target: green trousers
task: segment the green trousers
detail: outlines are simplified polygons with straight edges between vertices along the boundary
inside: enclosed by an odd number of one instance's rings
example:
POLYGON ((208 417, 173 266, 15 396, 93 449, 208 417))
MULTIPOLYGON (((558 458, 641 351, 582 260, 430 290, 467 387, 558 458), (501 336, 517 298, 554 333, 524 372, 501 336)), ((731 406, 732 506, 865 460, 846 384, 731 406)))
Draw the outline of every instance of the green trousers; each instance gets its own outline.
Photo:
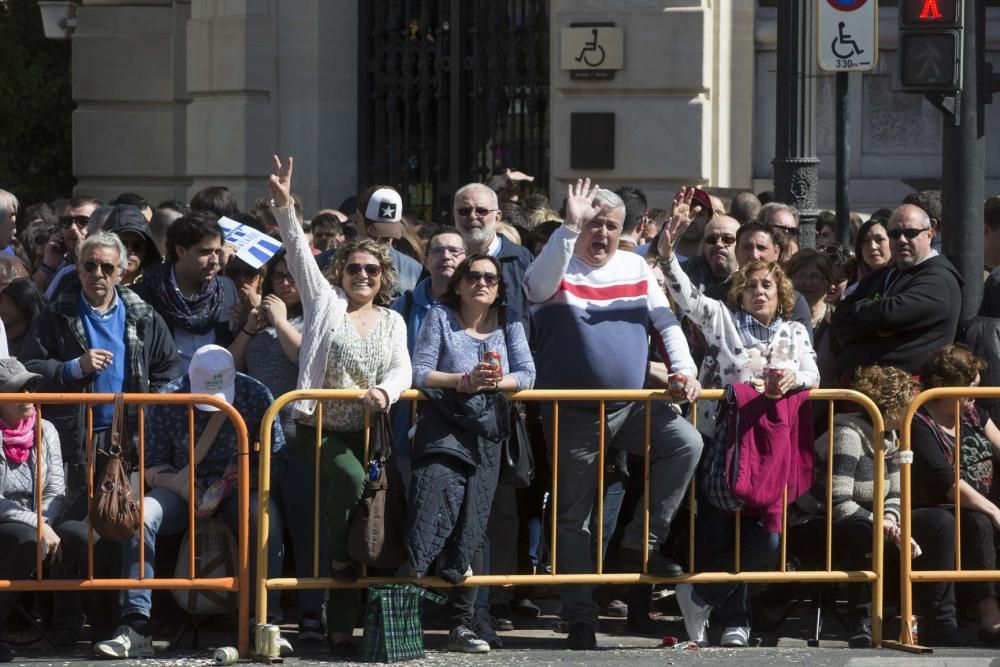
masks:
MULTIPOLYGON (((340 562, 351 561, 348 551, 348 538, 351 519, 362 498, 365 479, 365 469, 363 463, 363 432, 338 432, 323 430, 321 445, 321 483, 325 488, 328 495, 326 526, 329 532, 330 558, 340 562)), ((327 628, 330 633, 352 633, 360 606, 362 591, 358 589, 331 589, 327 605, 327 628)), ((296 438, 302 443, 315 443, 316 429, 299 424, 296 438)), ((285 483, 295 483, 292 479, 285 483)))

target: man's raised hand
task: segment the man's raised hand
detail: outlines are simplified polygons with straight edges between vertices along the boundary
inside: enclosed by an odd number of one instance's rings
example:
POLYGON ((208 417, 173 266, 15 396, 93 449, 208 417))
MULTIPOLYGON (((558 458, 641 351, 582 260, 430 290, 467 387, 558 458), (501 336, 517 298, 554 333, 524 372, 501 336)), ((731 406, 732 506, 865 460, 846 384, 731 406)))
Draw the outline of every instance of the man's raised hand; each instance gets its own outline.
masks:
POLYGON ((599 209, 594 207, 594 200, 599 188, 596 184, 591 187, 591 180, 587 179, 577 179, 576 183, 568 185, 568 192, 566 204, 566 215, 564 225, 578 231, 599 213, 599 209))
POLYGON ((276 207, 281 208, 287 207, 292 201, 290 192, 291 186, 291 180, 293 169, 293 157, 288 157, 287 167, 283 167, 280 159, 276 154, 273 156, 274 172, 269 178, 269 187, 270 193, 276 207))

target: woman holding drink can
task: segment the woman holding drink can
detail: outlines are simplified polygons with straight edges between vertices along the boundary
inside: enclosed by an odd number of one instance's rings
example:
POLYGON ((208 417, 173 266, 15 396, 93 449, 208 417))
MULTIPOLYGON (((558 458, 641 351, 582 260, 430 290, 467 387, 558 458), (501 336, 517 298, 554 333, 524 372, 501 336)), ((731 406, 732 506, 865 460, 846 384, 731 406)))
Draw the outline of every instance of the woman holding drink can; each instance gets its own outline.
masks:
MULTIPOLYGON (((509 406, 504 396, 492 396, 502 391, 532 388, 536 371, 521 322, 516 315, 507 313, 500 262, 487 254, 474 254, 463 261, 454 271, 446 293, 428 314, 418 336, 413 356, 413 385, 424 390, 430 400, 421 402, 412 456, 413 463, 407 532, 412 564, 418 576, 422 576, 436 558, 440 564, 440 576, 458 581, 469 575, 483 573, 483 539, 498 480, 501 441, 509 429, 509 406), (445 522, 434 519, 450 512, 456 516, 445 522), (443 503, 447 506, 435 511, 435 503, 443 503), (438 439, 436 433, 454 434, 438 439)), ((491 646, 474 631, 474 606, 477 588, 456 588, 451 591, 448 614, 450 621, 449 650, 471 653, 487 653, 491 646)))
MULTIPOLYGON (((698 378, 704 387, 720 388, 730 385, 750 385, 771 398, 781 399, 791 391, 818 387, 820 378, 808 330, 790 317, 794 307, 794 292, 790 282, 778 262, 753 258, 732 275, 726 303, 706 296, 691 283, 674 254, 673 245, 700 210, 692 202, 691 189, 682 189, 674 199, 672 214, 661 233, 657 245, 668 290, 679 316, 686 316, 705 336, 705 353, 698 378)), ((712 610, 725 628, 721 640, 722 646, 748 646, 750 629, 749 594, 747 584, 677 585, 676 592, 690 640, 707 644, 707 623, 712 610)), ((703 567, 725 567, 733 564, 733 515, 714 506, 710 501, 698 503, 699 564, 703 567)), ((759 516, 747 510, 742 514, 741 565, 747 571, 767 569, 777 548, 780 523, 773 520, 773 507, 759 516)), ((698 401, 698 428, 710 445, 715 435, 716 411, 715 401, 698 401)), ((781 444, 795 451, 800 443, 790 442, 788 429, 781 444)))

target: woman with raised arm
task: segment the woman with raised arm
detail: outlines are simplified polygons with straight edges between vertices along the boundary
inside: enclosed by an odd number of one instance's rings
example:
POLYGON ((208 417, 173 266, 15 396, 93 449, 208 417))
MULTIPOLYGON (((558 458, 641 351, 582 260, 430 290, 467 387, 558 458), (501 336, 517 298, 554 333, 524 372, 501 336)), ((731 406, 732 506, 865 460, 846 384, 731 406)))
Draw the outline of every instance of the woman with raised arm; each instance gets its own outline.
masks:
MULTIPOLYGON (((400 315, 387 308, 397 276, 387 247, 368 239, 351 242, 339 249, 326 277, 321 273, 294 212, 290 191, 293 163, 290 157, 286 166, 274 155, 274 171, 269 180, 272 210, 286 248, 286 266, 296 285, 304 312, 297 384, 299 389, 355 389, 365 391, 359 400, 323 402, 323 423, 316 423, 316 401, 297 401, 292 408, 297 424, 296 437, 290 446, 290 456, 313 461, 318 429, 322 440, 321 506, 326 508, 331 576, 344 581, 355 581, 360 571, 348 554, 348 536, 351 517, 360 502, 364 486, 363 435, 366 411, 386 411, 411 384, 411 367, 406 345, 406 327, 400 315)), ((362 596, 358 589, 331 590, 327 607, 327 634, 333 653, 350 656, 357 651, 351 638, 362 596)), ((304 612, 302 624, 314 632, 322 632, 317 608, 304 612)), ((311 545, 312 512, 306 507, 307 519, 298 524, 311 528, 305 535, 291 535, 297 545, 311 545)), ((294 482, 310 492, 313 476, 294 482)))
MULTIPOLYGON (((699 401, 698 427, 714 450, 706 449, 702 465, 713 459, 710 452, 745 446, 745 421, 759 444, 767 437, 767 446, 754 452, 763 468, 778 458, 777 451, 786 455, 787 477, 775 475, 762 494, 751 488, 753 495, 770 498, 755 506, 746 503, 741 517, 743 566, 744 570, 766 569, 777 547, 783 508, 780 492, 775 499, 774 489, 788 484, 788 503, 807 491, 812 481, 812 431, 809 417, 800 419, 803 395, 774 402, 754 391, 764 392, 766 378, 777 386, 768 387, 768 396, 785 397, 792 391, 818 387, 819 375, 809 333, 803 325, 790 319, 794 304, 794 290, 779 263, 753 259, 734 273, 726 302, 709 298, 693 285, 674 255, 674 244, 701 209, 692 205, 693 188, 683 188, 674 199, 671 216, 661 232, 657 246, 669 293, 676 305, 678 316, 685 316, 705 335, 706 349, 698 379, 705 388, 729 387, 725 407, 740 418, 739 429, 726 429, 726 442, 716 442, 716 409, 713 401, 699 401), (775 423, 784 425, 784 430, 771 428, 775 423)), ((748 646, 751 617, 747 584, 677 585, 676 592, 690 640, 707 643, 706 627, 713 608, 725 627, 721 642, 723 646, 748 646)), ((699 562, 703 568, 727 569, 733 565, 733 515, 710 500, 698 503, 699 562)))

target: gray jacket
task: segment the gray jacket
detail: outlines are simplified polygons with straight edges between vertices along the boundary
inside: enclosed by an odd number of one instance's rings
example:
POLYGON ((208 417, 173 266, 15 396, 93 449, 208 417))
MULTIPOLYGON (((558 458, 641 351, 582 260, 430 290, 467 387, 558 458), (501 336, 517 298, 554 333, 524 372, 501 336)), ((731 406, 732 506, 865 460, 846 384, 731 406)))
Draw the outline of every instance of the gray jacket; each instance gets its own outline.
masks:
MULTIPOLYGON (((42 420, 42 450, 43 455, 42 468, 43 487, 42 492, 42 518, 51 525, 55 524, 63 512, 66 500, 64 474, 59 437, 57 431, 51 422, 42 420)), ((15 522, 37 527, 37 513, 33 504, 27 507, 7 498, 8 488, 8 476, 10 464, 1 446, 0 448, 0 522, 15 522)), ((35 479, 35 467, 37 463, 37 448, 33 448, 26 463, 30 463, 32 467, 32 479, 35 479)))

